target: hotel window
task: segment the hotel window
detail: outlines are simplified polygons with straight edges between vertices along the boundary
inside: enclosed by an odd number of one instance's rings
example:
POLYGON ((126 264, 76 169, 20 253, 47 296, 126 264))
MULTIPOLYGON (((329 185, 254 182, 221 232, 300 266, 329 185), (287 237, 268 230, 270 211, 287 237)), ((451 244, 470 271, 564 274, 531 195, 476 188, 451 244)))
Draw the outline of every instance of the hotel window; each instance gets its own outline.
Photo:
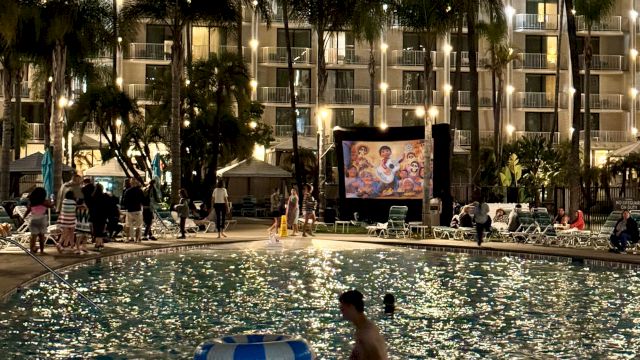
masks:
POLYGON ((349 127, 354 125, 354 109, 335 108, 331 109, 333 121, 334 126, 349 127))
POLYGON ((459 116, 459 123, 457 129, 462 130, 471 130, 472 126, 471 116, 471 112, 469 111, 460 111, 458 112, 459 116))
MULTIPOLYGON (((311 48, 311 30, 305 29, 297 29, 293 30, 290 30, 290 36, 291 46, 294 48, 311 48)), ((286 47, 285 34, 284 29, 277 29, 277 47, 286 47)))
MULTIPOLYGON (((600 45, 600 41, 599 37, 592 37, 591 39, 592 53, 594 55, 598 55, 599 53, 600 45)), ((582 37, 581 36, 577 37, 577 46, 578 52, 580 55, 584 54, 584 47, 586 43, 586 37, 582 37)))
MULTIPOLYGON (((291 121, 291 108, 282 108, 278 107, 280 108, 276 108, 276 135, 283 136, 290 135, 292 122, 291 121)), ((309 135, 310 129, 310 108, 296 108, 296 128, 299 134, 304 135, 309 135)))
POLYGON ((354 89, 354 70, 328 70, 327 89, 354 89))
POLYGON ((227 32, 225 28, 211 27, 203 27, 193 26, 191 33, 192 55, 194 60, 205 60, 208 58, 208 54, 221 51, 221 50, 226 49, 231 51, 235 51, 237 47, 227 47, 227 32))
POLYGON ((550 0, 526 0, 526 14, 538 14, 540 15, 551 14, 553 15, 558 14, 558 1, 550 0))
POLYGON ((146 27, 146 42, 156 44, 163 43, 168 40, 172 39, 171 33, 169 27, 163 25, 159 25, 147 24, 146 27))
POLYGON ((555 75, 526 74, 525 81, 525 92, 538 92, 547 93, 548 97, 553 98, 555 91, 555 75))
POLYGON ((161 81, 164 79, 170 80, 169 73, 169 66, 163 65, 146 65, 145 80, 145 84, 152 84, 157 81, 161 81))
MULTIPOLYGON (((293 69, 294 77, 294 87, 299 88, 311 88, 311 69, 293 69)), ((289 87, 289 80, 288 69, 282 68, 278 68, 276 71, 276 87, 289 87)))
MULTIPOLYGON (((461 72, 459 73, 460 77, 460 86, 459 90, 462 91, 470 91, 471 82, 470 79, 470 74, 467 72, 461 72)), ((455 82, 456 72, 451 72, 450 75, 450 80, 452 85, 452 87, 455 82)))
MULTIPOLYGON (((590 84, 589 82, 590 88, 590 93, 593 94, 599 94, 599 75, 591 75, 590 78, 590 84)), ((584 81, 584 75, 579 76, 579 82, 583 93, 585 92, 584 81)))
POLYGON ((354 63, 356 59, 355 56, 355 39, 352 32, 346 31, 338 31, 340 32, 331 33, 328 38, 325 44, 325 57, 328 63, 336 64, 337 63, 354 63))
POLYGON ((459 51, 468 51, 469 42, 468 37, 465 33, 464 35, 460 36, 461 43, 459 47, 458 42, 458 35, 454 33, 453 32, 450 36, 450 40, 449 44, 453 47, 453 51, 461 50, 459 51))
MULTIPOLYGON (((403 50, 425 51, 426 45, 423 41, 421 33, 409 32, 403 32, 403 50)), ((435 43, 431 51, 435 50, 435 43)))
MULTIPOLYGON (((530 132, 551 132, 553 127, 554 115, 553 113, 531 112, 527 112, 525 115, 525 131, 530 132)), ((556 125, 556 132, 558 128, 556 125)))
POLYGON ((424 119, 417 116, 415 110, 416 109, 403 109, 402 112, 402 126, 420 126, 424 125, 424 119))

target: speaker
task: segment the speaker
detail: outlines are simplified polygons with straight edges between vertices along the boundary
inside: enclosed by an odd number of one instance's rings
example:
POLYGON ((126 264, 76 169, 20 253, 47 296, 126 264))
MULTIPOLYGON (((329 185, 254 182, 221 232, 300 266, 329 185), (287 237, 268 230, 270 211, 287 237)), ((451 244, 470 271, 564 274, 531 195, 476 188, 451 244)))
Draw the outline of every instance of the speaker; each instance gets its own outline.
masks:
POLYGON ((442 207, 440 217, 440 224, 447 226, 451 221, 453 209, 452 206, 453 205, 450 191, 451 185, 451 132, 449 124, 436 124, 432 126, 433 148, 433 197, 442 199, 442 207))

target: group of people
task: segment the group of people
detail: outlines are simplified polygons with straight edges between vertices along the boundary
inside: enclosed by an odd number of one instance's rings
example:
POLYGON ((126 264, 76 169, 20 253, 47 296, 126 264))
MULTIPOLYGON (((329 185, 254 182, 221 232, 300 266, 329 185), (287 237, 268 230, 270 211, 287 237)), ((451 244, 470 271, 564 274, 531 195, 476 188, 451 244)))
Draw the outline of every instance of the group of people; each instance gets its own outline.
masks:
MULTIPOLYGON (((298 221, 300 214, 299 197, 298 192, 295 188, 291 188, 289 197, 285 201, 281 198, 279 189, 275 188, 270 198, 271 208, 271 215, 275 220, 268 229, 269 234, 274 234, 280 227, 281 216, 285 215, 288 229, 292 229, 292 236, 296 236, 298 231, 298 221)), ((303 184, 302 214, 303 218, 302 236, 307 238, 307 232, 310 236, 314 236, 313 229, 315 224, 316 218, 315 212, 317 207, 317 202, 312 194, 313 190, 313 186, 309 184, 303 184)))

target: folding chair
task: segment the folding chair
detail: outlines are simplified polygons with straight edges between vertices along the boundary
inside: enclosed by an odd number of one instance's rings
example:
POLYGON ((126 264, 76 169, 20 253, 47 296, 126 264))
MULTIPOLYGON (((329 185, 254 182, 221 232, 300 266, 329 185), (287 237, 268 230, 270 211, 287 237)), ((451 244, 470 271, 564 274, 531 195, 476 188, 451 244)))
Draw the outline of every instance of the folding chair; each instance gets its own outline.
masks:
POLYGON ((389 212, 389 216, 386 228, 380 233, 384 237, 406 238, 409 234, 409 228, 405 221, 408 210, 408 206, 391 206, 389 212))

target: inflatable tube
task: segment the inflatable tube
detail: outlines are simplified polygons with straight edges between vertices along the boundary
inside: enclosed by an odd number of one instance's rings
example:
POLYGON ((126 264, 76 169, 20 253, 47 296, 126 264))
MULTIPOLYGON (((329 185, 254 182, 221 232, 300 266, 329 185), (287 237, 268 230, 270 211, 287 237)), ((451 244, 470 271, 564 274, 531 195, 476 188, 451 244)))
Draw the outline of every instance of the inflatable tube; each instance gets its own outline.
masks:
POLYGON ((310 347, 304 339, 296 338, 286 335, 269 335, 251 334, 249 335, 241 335, 229 336, 201 343, 196 350, 194 356, 194 360, 292 360, 311 360, 315 357, 310 347))

